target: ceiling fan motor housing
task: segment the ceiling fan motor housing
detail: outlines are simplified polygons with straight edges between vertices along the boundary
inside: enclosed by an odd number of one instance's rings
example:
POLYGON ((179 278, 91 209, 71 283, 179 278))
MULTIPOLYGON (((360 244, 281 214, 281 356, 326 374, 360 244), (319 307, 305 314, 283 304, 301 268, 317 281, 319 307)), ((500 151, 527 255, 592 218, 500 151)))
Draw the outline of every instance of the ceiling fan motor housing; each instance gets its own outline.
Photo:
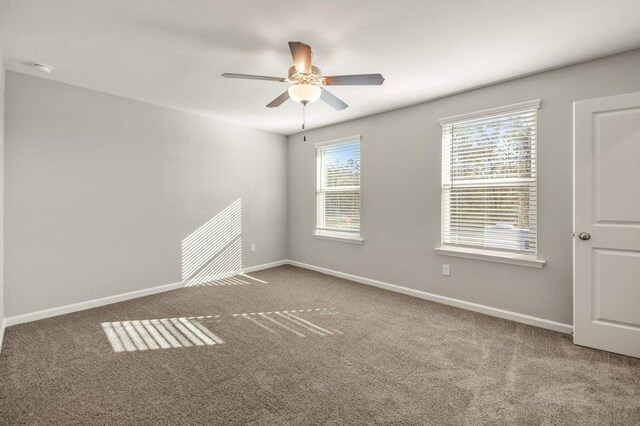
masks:
POLYGON ((321 71, 318 67, 312 66, 311 73, 307 74, 298 72, 295 66, 291 66, 288 71, 288 81, 299 84, 308 84, 321 85, 323 84, 323 80, 321 71))

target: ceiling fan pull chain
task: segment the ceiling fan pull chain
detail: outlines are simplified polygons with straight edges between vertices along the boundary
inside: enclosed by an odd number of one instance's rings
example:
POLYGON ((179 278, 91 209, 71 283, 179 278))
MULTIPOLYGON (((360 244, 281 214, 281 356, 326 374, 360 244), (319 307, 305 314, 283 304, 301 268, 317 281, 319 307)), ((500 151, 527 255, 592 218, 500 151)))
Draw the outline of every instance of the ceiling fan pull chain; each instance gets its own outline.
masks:
POLYGON ((305 130, 306 118, 306 108, 307 102, 303 103, 302 120, 302 130, 305 130))
MULTIPOLYGON (((306 110, 307 102, 304 102, 303 105, 303 113, 302 124, 302 128, 303 132, 305 130, 306 118, 306 110)), ((306 135, 303 135, 303 141, 306 142, 306 135)))

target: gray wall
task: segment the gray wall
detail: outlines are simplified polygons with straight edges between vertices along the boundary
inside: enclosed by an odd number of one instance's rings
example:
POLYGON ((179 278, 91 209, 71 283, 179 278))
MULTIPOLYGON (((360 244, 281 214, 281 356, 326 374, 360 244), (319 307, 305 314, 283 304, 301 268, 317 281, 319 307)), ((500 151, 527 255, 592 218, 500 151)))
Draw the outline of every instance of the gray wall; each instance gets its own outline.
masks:
POLYGON ((6 92, 6 317, 175 282, 181 281, 181 241, 237 199, 242 198, 242 264, 247 267, 285 259, 287 254, 287 219, 286 180, 287 142, 283 136, 225 123, 208 118, 7 71, 6 92), (256 243, 256 252, 249 252, 250 243, 256 243))
POLYGON ((613 56, 471 91, 407 108, 307 132, 307 142, 303 142, 301 134, 289 137, 289 259, 428 292, 571 324, 572 314, 572 101, 640 90, 640 50, 613 56), (538 269, 437 255, 434 250, 440 240, 441 129, 437 123, 440 118, 537 98, 542 100, 538 123, 539 211, 539 257, 548 261, 543 269, 538 269), (315 239, 311 236, 315 223, 315 156, 313 143, 355 134, 362 134, 362 212, 364 242, 362 246, 315 239), (451 277, 445 277, 441 274, 443 262, 451 265, 451 277))
MULTIPOLYGON (((4 157, 4 121, 5 99, 5 72, 1 46, 0 49, 0 329, 2 328, 3 320, 5 316, 4 301, 4 170, 5 166, 4 157)), ((2 346, 2 341, 0 341, 0 349, 2 346)))

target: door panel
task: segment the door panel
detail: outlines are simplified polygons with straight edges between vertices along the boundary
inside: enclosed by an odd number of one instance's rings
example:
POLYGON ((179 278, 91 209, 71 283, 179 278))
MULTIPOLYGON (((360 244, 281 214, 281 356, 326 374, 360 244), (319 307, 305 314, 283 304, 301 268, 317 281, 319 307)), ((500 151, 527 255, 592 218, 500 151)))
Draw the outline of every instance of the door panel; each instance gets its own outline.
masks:
POLYGON ((631 196, 634 194, 638 195, 637 181, 640 177, 640 170, 638 160, 640 156, 640 107, 628 110, 616 111, 594 114, 594 171, 595 189, 594 197, 595 219, 596 223, 617 222, 630 222, 640 225, 640 196, 631 196))
POLYGON ((640 92, 629 94, 574 102, 574 230, 576 237, 574 241, 574 343, 628 355, 640 357, 640 92), (591 238, 579 239, 581 233, 588 233, 591 238))
POLYGON ((594 253, 593 302, 594 300, 593 320, 622 324, 640 329, 640 286, 637 281, 640 277, 640 252, 608 250, 595 249, 594 253))

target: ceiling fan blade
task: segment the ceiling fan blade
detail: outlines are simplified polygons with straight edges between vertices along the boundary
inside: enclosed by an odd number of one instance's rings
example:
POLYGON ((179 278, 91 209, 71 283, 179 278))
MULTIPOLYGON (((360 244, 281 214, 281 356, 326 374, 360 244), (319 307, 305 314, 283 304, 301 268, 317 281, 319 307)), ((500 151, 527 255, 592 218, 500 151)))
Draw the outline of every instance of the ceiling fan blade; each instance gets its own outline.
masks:
POLYGON ((261 80, 284 82, 285 78, 265 76, 253 75, 240 74, 230 73, 225 73, 221 76, 228 78, 242 79, 261 80))
POLYGON ((290 98, 289 94, 287 90, 268 104, 265 106, 271 108, 280 106, 283 103, 290 98))
POLYGON ((289 41, 289 45, 293 60, 294 65, 297 71, 301 73, 310 74, 312 69, 311 66, 312 61, 311 60, 312 54, 310 46, 300 42, 295 42, 289 41))
POLYGON ((330 76, 324 77, 326 85, 382 85, 385 79, 381 74, 363 74, 359 75, 348 75, 330 76))
POLYGON ((325 89, 322 88, 321 99, 332 107, 337 110, 342 110, 347 109, 348 105, 340 99, 325 89))

